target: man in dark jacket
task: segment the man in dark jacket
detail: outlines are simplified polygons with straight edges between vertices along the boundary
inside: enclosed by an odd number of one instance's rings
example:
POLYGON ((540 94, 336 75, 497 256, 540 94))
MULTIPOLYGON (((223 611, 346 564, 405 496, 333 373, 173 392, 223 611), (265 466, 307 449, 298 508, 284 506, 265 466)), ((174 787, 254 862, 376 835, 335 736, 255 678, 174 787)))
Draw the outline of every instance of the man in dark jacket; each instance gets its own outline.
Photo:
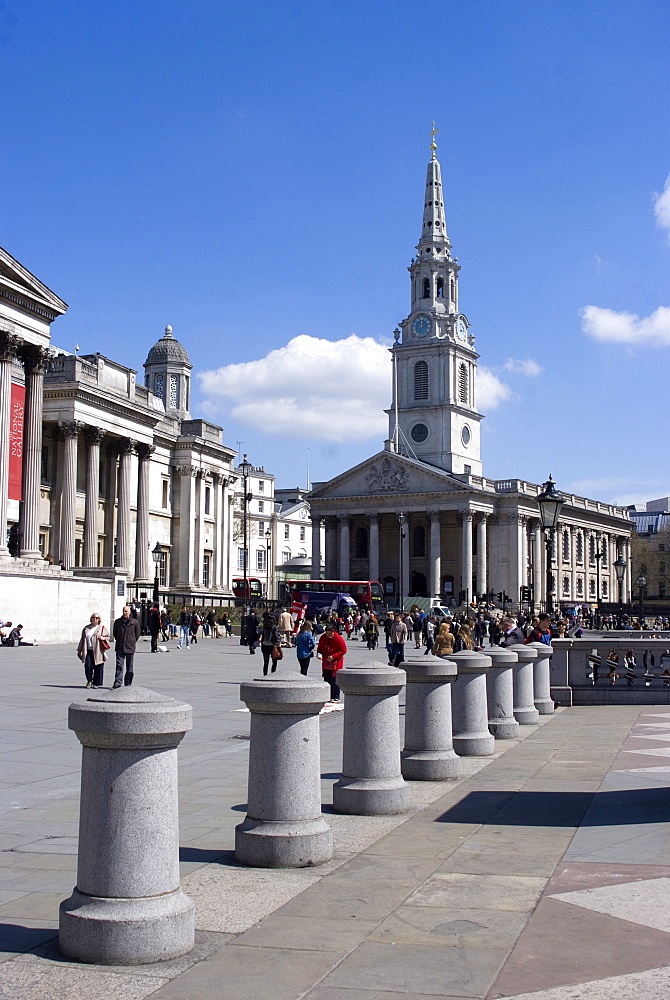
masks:
POLYGON ((517 644, 525 644, 526 638, 524 633, 514 619, 505 618, 501 621, 500 628, 503 635, 501 645, 505 647, 517 644))
POLYGON ((151 638, 151 652, 153 653, 158 652, 158 636, 161 630, 161 617, 160 610, 157 604, 152 606, 149 613, 149 630, 151 638))
POLYGON ((250 654, 255 654, 257 646, 259 645, 258 638, 258 634, 260 626, 260 620, 254 612, 250 611, 242 620, 242 627, 241 644, 246 644, 250 654))
POLYGON ((113 637, 115 641, 116 671, 113 688, 121 688, 122 679, 125 686, 132 685, 134 673, 133 667, 134 655, 140 635, 140 627, 138 621, 131 617, 131 608, 126 604, 122 610, 122 617, 115 620, 113 627, 113 637), (125 678, 123 677, 124 663, 125 661, 125 678))

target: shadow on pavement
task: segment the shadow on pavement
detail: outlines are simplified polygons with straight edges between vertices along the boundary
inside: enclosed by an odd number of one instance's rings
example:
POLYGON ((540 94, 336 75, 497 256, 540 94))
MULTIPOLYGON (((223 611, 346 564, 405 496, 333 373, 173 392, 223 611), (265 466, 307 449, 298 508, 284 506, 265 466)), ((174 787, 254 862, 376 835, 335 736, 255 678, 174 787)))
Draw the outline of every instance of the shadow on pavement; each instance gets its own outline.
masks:
POLYGON ((670 815, 667 788, 660 786, 657 788, 641 788, 594 792, 542 791, 489 791, 481 790, 473 792, 437 818, 436 822, 453 823, 474 823, 498 825, 570 827, 583 826, 608 826, 633 824, 666 823, 670 815))

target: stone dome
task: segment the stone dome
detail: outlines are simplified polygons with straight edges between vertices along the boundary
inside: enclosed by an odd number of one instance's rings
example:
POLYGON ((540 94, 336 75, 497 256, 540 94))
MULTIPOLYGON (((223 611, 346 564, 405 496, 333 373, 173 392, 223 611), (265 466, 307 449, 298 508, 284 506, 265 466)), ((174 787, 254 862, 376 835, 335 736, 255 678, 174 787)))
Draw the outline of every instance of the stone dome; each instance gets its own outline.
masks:
POLYGON ((166 363, 166 361, 181 362, 191 365, 187 351, 173 335, 171 326, 167 325, 163 336, 154 345, 149 352, 146 360, 145 365, 166 363))

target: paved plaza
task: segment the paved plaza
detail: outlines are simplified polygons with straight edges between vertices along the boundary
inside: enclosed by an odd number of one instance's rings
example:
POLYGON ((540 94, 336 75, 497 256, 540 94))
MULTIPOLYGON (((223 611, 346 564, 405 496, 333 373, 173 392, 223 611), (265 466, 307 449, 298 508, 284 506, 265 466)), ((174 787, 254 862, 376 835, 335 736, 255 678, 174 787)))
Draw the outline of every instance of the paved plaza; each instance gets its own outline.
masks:
MULTIPOLYGON (((189 1000, 408 1000, 517 997, 553 1000, 666 1000, 670 995, 670 711, 667 706, 570 708, 522 729, 522 740, 498 742, 494 758, 464 758, 464 777, 457 782, 411 783, 412 811, 400 817, 339 816, 331 812, 332 788, 341 767, 342 711, 329 711, 321 717, 323 803, 336 840, 334 860, 319 868, 277 871, 237 867, 233 856, 234 828, 245 816, 249 716, 239 701, 239 682, 260 675, 261 656, 251 657, 236 639, 202 640, 191 649, 150 656, 148 641, 141 641, 136 659, 136 683, 193 704, 194 726, 179 749, 182 887, 196 902, 196 949, 182 959, 139 967, 88 966, 64 961, 57 952, 58 905, 75 886, 81 746, 67 727, 67 705, 84 698, 83 669, 71 647, 45 646, 1 650, 2 702, 0 797, 0 1000, 95 1000, 99 998, 189 1000)), ((352 641, 347 666, 385 660, 352 641)), ((282 668, 293 667, 294 652, 287 649, 282 668)), ((109 660, 104 681, 111 683, 113 670, 109 660)))

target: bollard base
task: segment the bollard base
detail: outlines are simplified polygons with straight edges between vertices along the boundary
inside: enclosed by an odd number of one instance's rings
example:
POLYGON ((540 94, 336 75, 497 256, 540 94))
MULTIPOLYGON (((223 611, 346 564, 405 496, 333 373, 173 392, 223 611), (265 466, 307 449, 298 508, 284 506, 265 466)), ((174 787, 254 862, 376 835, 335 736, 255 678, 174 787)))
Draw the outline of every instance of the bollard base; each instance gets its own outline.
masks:
POLYGON ((533 708, 528 708, 526 709, 514 709, 514 717, 520 725, 537 725, 539 721, 539 713, 537 709, 533 708))
POLYGON ((59 949, 65 957, 83 962, 110 965, 134 965, 150 963, 176 958, 190 952, 194 945, 194 902, 180 890, 162 896, 131 899, 116 899, 88 896, 74 888, 71 897, 60 904, 59 923, 59 949))
POLYGON ((488 732, 485 734, 464 734, 454 735, 453 740, 454 750, 460 756, 487 756, 492 755, 495 751, 495 741, 493 736, 488 732))
POLYGON ((550 697, 545 699, 535 700, 535 707, 540 715, 547 715, 554 714, 554 702, 550 697))
POLYGON ((404 750, 401 755, 401 769, 403 777, 408 780, 429 781, 437 781, 453 779, 460 777, 462 773, 462 766, 459 758, 452 748, 448 750, 422 751, 404 750))
POLYGON ((408 811, 410 802, 410 791, 402 776, 389 778, 351 778, 343 776, 333 785, 333 807, 335 812, 354 815, 395 815, 408 811))
POLYGON ((493 719, 489 720, 488 729, 495 739, 502 740, 517 739, 519 734, 519 724, 515 718, 502 720, 498 719, 493 719))
POLYGON ((333 851, 333 841, 332 830, 323 817, 307 820, 285 822, 256 820, 248 816, 235 829, 235 857, 239 863, 254 867, 281 868, 294 868, 320 865, 332 859, 333 851))

